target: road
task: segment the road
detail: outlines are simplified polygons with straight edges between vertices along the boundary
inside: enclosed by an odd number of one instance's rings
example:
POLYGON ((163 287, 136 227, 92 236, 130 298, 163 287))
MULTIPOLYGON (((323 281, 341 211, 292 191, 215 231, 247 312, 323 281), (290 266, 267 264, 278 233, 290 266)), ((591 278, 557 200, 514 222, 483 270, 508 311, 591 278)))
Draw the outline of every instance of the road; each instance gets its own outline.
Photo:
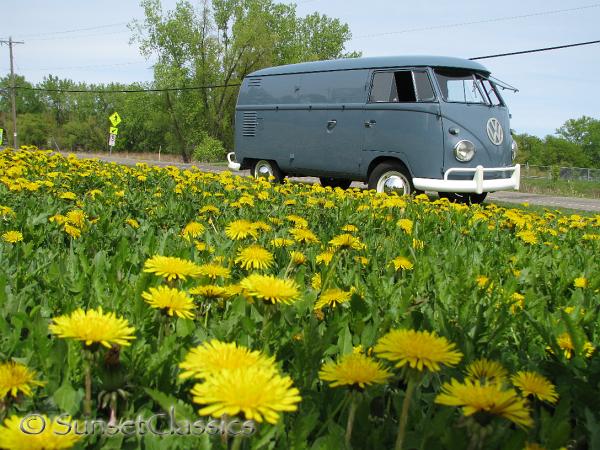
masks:
MULTIPOLYGON (((600 199, 594 199, 571 197, 561 197, 527 193, 506 191, 489 194, 487 198, 486 202, 495 201, 517 204, 526 204, 550 208, 564 208, 592 212, 600 212, 600 199)), ((201 163, 188 164, 169 161, 145 160, 121 157, 117 155, 110 156, 105 154, 97 154, 75 153, 79 158, 88 158, 92 156, 105 161, 128 165, 134 165, 139 162, 143 162, 150 165, 163 166, 176 166, 184 169, 194 167, 207 172, 218 172, 229 170, 226 166, 201 163)), ((317 182, 316 178, 308 177, 303 178, 292 178, 292 180, 299 180, 312 183, 317 182)), ((233 172, 239 175, 249 175, 249 171, 233 172)), ((352 186, 364 187, 364 184, 355 182, 352 186)))

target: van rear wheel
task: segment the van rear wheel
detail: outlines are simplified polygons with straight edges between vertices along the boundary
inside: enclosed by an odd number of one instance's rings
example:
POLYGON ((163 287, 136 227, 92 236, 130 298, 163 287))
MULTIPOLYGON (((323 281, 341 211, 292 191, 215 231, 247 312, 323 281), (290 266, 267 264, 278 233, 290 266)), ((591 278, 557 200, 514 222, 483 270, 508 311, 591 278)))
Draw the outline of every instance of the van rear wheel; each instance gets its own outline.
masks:
POLYGON ((330 187, 334 188, 338 187, 342 189, 347 189, 351 186, 352 180, 340 179, 334 178, 320 177, 319 180, 320 180, 320 184, 325 187, 330 187))
POLYGON ((279 183, 283 182, 284 175, 283 174, 275 161, 265 160, 258 160, 254 165, 251 172, 253 176, 257 179, 262 178, 271 181, 269 178, 274 176, 274 182, 279 183))
POLYGON ((384 162, 375 167, 369 177, 368 184, 368 188, 375 190, 379 193, 390 193, 395 192, 399 195, 410 195, 416 191, 412 182, 412 178, 404 166, 400 164, 392 162, 384 162))
POLYGON ((441 198, 445 198, 452 202, 456 203, 473 204, 479 204, 483 202, 487 195, 487 191, 480 194, 474 193, 457 193, 439 192, 438 195, 441 198))

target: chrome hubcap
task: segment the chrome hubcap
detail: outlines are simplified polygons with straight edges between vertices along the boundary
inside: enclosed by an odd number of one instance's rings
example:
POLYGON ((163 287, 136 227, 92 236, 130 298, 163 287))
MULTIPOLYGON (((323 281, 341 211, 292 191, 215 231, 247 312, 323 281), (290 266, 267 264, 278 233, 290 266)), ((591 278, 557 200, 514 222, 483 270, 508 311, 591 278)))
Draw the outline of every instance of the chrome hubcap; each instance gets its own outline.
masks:
POLYGON ((255 177, 258 178, 263 178, 267 179, 271 176, 273 176, 273 172, 271 166, 267 163, 258 163, 255 170, 255 177))
POLYGON ((377 186, 377 192, 385 193, 390 194, 394 192, 401 195, 409 194, 409 185, 404 175, 398 172, 392 171, 384 174, 379 180, 377 186))

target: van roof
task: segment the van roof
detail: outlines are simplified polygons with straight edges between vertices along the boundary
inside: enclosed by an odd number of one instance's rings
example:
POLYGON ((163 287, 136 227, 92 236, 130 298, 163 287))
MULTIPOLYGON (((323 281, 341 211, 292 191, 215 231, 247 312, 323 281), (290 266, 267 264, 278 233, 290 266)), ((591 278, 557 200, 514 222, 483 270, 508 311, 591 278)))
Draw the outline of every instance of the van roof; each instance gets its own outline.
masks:
POLYGON ((436 56, 414 55, 416 56, 396 56, 374 57, 350 58, 310 62, 285 65, 258 70, 248 75, 249 77, 312 72, 349 70, 379 68, 402 67, 428 66, 435 67, 443 67, 467 69, 482 72, 489 74, 490 72, 487 68, 477 62, 466 59, 452 57, 436 56))

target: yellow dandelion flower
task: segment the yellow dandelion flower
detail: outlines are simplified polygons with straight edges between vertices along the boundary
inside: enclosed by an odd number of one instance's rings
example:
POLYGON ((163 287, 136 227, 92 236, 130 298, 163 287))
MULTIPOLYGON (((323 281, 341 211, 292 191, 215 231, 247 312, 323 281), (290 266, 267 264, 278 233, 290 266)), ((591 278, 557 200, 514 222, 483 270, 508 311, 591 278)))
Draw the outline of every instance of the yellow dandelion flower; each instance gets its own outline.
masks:
POLYGON ((508 372, 506 370, 499 362, 487 359, 488 358, 480 358, 469 364, 466 369, 467 377, 474 380, 487 381, 502 381, 508 376, 508 372))
POLYGON ((272 230, 272 227, 268 224, 263 221, 254 221, 256 222, 252 222, 253 227, 257 230, 268 232, 272 230))
POLYGON ((4 218, 13 217, 13 218, 17 216, 16 215, 15 211, 11 208, 7 206, 4 206, 0 205, 0 217, 4 218))
POLYGON ((437 371, 441 370, 441 365, 452 366, 456 365, 461 359, 463 354, 455 349, 455 344, 449 342, 443 337, 439 337, 433 332, 404 329, 400 329, 391 331, 380 339, 374 349, 375 353, 382 358, 395 362, 398 368, 408 364, 411 368, 421 371, 425 369, 432 371, 437 371))
POLYGON ((581 288, 587 288, 588 286, 588 280, 584 277, 578 277, 577 279, 576 277, 573 283, 574 287, 581 288))
POLYGON ((181 236, 189 241, 191 238, 196 238, 203 234, 205 230, 205 226, 200 223, 192 221, 185 226, 181 232, 181 236))
POLYGON ((67 219, 66 216, 58 214, 57 214, 50 217, 48 218, 49 222, 54 223, 61 225, 65 223, 67 219))
POLYGON ((210 263, 198 266, 198 273, 207 277, 213 280, 219 277, 226 279, 226 278, 230 278, 230 270, 227 268, 215 263, 210 263))
POLYGON ((293 223, 296 228, 307 228, 308 226, 308 221, 302 217, 295 215, 289 215, 285 218, 289 221, 293 223))
POLYGON ((352 294, 351 292, 342 290, 338 288, 334 288, 332 289, 327 289, 326 291, 322 292, 316 302, 314 309, 321 309, 324 307, 329 307, 333 308, 340 304, 347 302, 350 300, 352 294))
POLYGON ((538 373, 525 371, 520 371, 512 377, 512 384, 519 389, 525 397, 531 395, 542 401, 545 401, 552 404, 556 403, 558 399, 558 394, 556 393, 555 386, 547 379, 538 373))
POLYGON ((564 333, 557 337, 557 343, 559 347, 564 351, 564 355, 567 359, 571 359, 573 355, 574 347, 571 337, 568 333, 564 333))
POLYGON ((192 297, 190 297, 184 292, 177 289, 164 286, 160 286, 157 288, 150 288, 149 291, 142 293, 142 297, 153 308, 166 310, 167 314, 170 316, 176 315, 181 318, 191 319, 195 318, 192 312, 195 308, 192 297))
POLYGON ((247 270, 253 269, 257 269, 261 270, 270 268, 273 264, 274 259, 272 253, 258 245, 251 245, 251 246, 241 249, 238 253, 235 263, 239 264, 243 268, 247 270))
POLYGON ((286 247, 290 246, 294 244, 294 241, 289 239, 281 238, 275 238, 270 241, 270 245, 273 247, 278 248, 286 247))
POLYGON ((4 363, 0 363, 0 401, 10 394, 12 397, 16 398, 20 391, 25 396, 32 396, 32 387, 37 386, 42 386, 46 384, 35 379, 36 373, 24 365, 13 361, 9 361, 4 363))
POLYGON ((219 286, 215 285, 205 285, 199 286, 193 288, 189 290, 189 293, 193 295, 199 295, 206 298, 224 298, 229 296, 228 290, 224 287, 219 286))
POLYGON ((49 325, 50 332, 61 338, 72 339, 81 341, 88 347, 98 342, 109 349, 114 344, 125 346, 131 345, 129 341, 135 339, 134 332, 136 328, 130 327, 126 319, 116 317, 115 313, 103 313, 101 306, 96 310, 83 311, 80 307, 69 315, 65 315, 53 318, 53 323, 49 325))
POLYGON ((188 277, 196 278, 201 275, 200 267, 191 261, 181 258, 156 255, 146 261, 144 267, 144 272, 149 273, 153 273, 158 276, 165 278, 169 281, 176 279, 182 279, 184 280, 188 277))
POLYGON ((414 239, 412 245, 415 250, 421 250, 423 249, 425 244, 422 240, 414 239))
POLYGON ((307 259, 306 257, 302 252, 298 251, 292 251, 290 252, 291 262, 296 265, 301 265, 306 263, 307 259))
POLYGON ((209 213, 216 214, 220 212, 219 208, 216 207, 212 205, 205 205, 207 206, 203 206, 199 211, 200 215, 201 214, 209 213))
POLYGON ((230 370, 250 367, 256 365, 276 372, 276 368, 274 358, 264 356, 260 351, 254 351, 242 346, 238 346, 235 342, 231 343, 227 343, 215 339, 205 342, 189 351, 179 366, 184 371, 178 376, 182 379, 192 378, 203 379, 207 378, 223 370, 230 370))
POLYGON ((328 250, 321 253, 316 256, 316 263, 319 264, 324 263, 327 267, 331 262, 332 260, 335 252, 328 250))
POLYGON ((84 436, 75 432, 75 427, 70 417, 61 416, 60 424, 57 417, 51 417, 35 414, 36 415, 21 417, 14 415, 6 419, 0 427, 0 448, 14 450, 59 450, 72 448, 84 436))
POLYGON ((538 241, 537 237, 535 233, 529 230, 523 230, 515 234, 518 237, 524 242, 532 245, 537 243, 538 241))
POLYGON ((321 288, 322 281, 321 280, 321 275, 319 274, 314 274, 311 279, 311 287, 316 290, 320 290, 321 288))
POLYGON ((435 399, 435 403, 450 406, 462 407, 462 411, 465 416, 470 416, 476 414, 487 414, 493 416, 499 416, 509 420, 521 427, 532 427, 533 421, 525 400, 519 396, 514 389, 504 389, 500 383, 482 383, 478 380, 465 379, 463 384, 452 378, 451 383, 443 383, 442 391, 435 399))
POLYGON ((397 221, 397 226, 401 228, 406 234, 410 235, 412 234, 413 226, 413 221, 409 219, 401 219, 397 221))
POLYGON ((305 243, 319 243, 319 240, 313 232, 308 229, 302 228, 294 228, 290 230, 290 232, 296 242, 305 243))
POLYGON ((248 237, 256 238, 258 236, 258 232, 253 223, 247 220, 241 219, 232 222, 226 227, 225 232, 227 237, 233 240, 239 240, 244 239, 248 237))
POLYGON ((75 193, 71 192, 65 192, 60 195, 59 198, 64 199, 71 200, 75 200, 77 197, 75 193))
POLYGON ((341 231, 350 232, 358 232, 358 227, 354 226, 356 225, 349 224, 344 226, 341 229, 341 231))
POLYGON ((294 388, 290 377, 277 375, 273 370, 254 365, 246 368, 221 371, 213 374, 201 384, 196 384, 191 392, 194 402, 203 405, 198 414, 216 417, 220 417, 224 415, 233 416, 243 413, 246 420, 253 420, 259 423, 265 421, 272 424, 277 423, 281 412, 291 412, 297 410, 297 405, 301 400, 298 389, 294 388))
POLYGON ((67 212, 66 217, 66 222, 67 222, 75 227, 82 229, 85 225, 86 214, 81 210, 78 209, 67 212))
POLYGON ((65 223, 63 227, 64 231, 74 239, 80 238, 81 234, 81 230, 67 223, 65 223))
POLYGON ((224 286, 228 298, 236 296, 242 293, 243 291, 243 287, 238 284, 234 284, 230 285, 224 286))
POLYGON ((362 243, 359 238, 358 238, 353 235, 348 233, 342 234, 334 237, 328 242, 335 248, 343 248, 359 250, 365 248, 365 244, 362 243))
POLYGON ((23 236, 21 232, 12 230, 6 232, 2 234, 2 239, 6 242, 12 244, 14 244, 23 240, 23 236))
POLYGON ((140 227, 140 226, 139 222, 135 219, 131 218, 129 218, 125 220, 125 224, 129 225, 131 228, 136 229, 140 227))
POLYGON ((336 362, 329 362, 324 364, 319 372, 319 377, 321 380, 328 381, 332 387, 344 386, 355 387, 363 389, 368 385, 375 384, 383 384, 393 375, 378 362, 360 352, 353 352, 342 357, 336 362))
POLYGON ((511 295, 511 297, 512 303, 510 307, 510 310, 512 314, 516 314, 517 311, 522 310, 524 309, 525 303, 524 305, 525 296, 517 292, 516 292, 511 295))
POLYGON ((252 297, 260 299, 266 302, 277 303, 290 304, 299 298, 300 293, 298 287, 294 281, 289 279, 280 279, 273 276, 267 275, 252 274, 240 282, 245 293, 252 297))
POLYGON ((396 271, 401 270, 411 270, 414 268, 414 264, 407 258, 402 256, 399 256, 392 260, 392 262, 396 271))
POLYGON ((583 346, 583 353, 585 357, 590 358, 594 352, 596 350, 595 349, 594 345, 590 342, 585 342, 583 346))
POLYGON ((478 287, 478 288, 482 289, 486 287, 490 282, 490 278, 484 275, 478 275, 476 279, 476 283, 478 287))

